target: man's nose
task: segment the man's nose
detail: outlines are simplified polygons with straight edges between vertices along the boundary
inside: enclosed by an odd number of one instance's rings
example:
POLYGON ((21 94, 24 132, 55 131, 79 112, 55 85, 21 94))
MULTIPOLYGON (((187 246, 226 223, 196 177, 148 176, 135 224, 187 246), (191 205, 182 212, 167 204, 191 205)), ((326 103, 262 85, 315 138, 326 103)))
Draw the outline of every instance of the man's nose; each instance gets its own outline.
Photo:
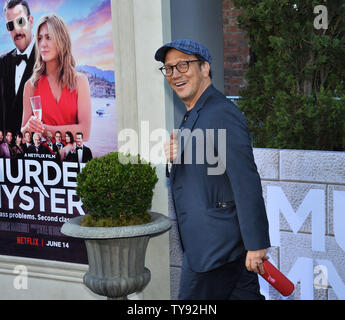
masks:
POLYGON ((23 26, 21 26, 17 23, 14 23, 14 30, 17 32, 19 32, 23 30, 23 26))
POLYGON ((175 78, 177 78, 181 76, 181 74, 178 70, 176 66, 174 66, 172 72, 172 76, 170 77, 175 78))

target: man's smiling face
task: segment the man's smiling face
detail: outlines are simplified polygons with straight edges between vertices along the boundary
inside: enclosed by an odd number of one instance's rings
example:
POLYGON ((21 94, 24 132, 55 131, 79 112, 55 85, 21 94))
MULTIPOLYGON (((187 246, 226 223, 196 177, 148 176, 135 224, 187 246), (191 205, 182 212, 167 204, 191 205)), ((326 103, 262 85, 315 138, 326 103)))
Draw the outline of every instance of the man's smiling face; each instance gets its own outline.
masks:
POLYGON ((27 13, 26 8, 20 4, 10 9, 7 9, 6 14, 6 22, 12 21, 14 24, 14 29, 9 32, 16 47, 22 52, 24 52, 31 42, 32 38, 32 34, 33 20, 32 16, 27 17, 27 13), (27 20, 23 27, 18 26, 18 25, 15 21, 18 17, 22 17, 27 20))
MULTIPOLYGON (((174 67, 172 76, 166 78, 170 86, 175 92, 178 96, 185 104, 188 109, 192 108, 203 92, 209 86, 211 82, 209 76, 209 64, 206 62, 200 67, 198 62, 194 62, 189 64, 189 70, 185 73, 181 73, 174 67)), ((165 57, 165 66, 172 66, 177 64, 178 62, 195 60, 197 59, 195 55, 189 55, 175 49, 170 49, 167 53, 165 57)))

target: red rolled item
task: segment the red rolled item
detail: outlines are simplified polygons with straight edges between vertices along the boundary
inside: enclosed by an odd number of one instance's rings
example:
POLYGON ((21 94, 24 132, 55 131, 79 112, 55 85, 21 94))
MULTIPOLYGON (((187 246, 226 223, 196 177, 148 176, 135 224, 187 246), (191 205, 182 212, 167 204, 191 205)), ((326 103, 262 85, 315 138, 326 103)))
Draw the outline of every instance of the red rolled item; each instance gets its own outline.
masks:
POLYGON ((264 274, 258 273, 269 283, 280 293, 284 296, 288 296, 291 295, 294 290, 294 284, 282 273, 267 260, 263 261, 263 265, 265 273, 264 274))

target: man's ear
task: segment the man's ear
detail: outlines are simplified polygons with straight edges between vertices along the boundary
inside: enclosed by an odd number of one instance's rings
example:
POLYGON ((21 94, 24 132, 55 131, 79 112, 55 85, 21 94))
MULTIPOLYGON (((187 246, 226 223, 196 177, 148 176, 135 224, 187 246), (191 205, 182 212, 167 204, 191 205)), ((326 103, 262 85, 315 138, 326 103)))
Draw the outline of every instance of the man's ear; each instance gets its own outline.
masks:
POLYGON ((32 28, 33 26, 34 20, 32 15, 30 15, 29 18, 29 22, 31 26, 32 28))
POLYGON ((201 71, 204 77, 209 77, 210 70, 210 66, 209 62, 205 61, 201 66, 201 71))

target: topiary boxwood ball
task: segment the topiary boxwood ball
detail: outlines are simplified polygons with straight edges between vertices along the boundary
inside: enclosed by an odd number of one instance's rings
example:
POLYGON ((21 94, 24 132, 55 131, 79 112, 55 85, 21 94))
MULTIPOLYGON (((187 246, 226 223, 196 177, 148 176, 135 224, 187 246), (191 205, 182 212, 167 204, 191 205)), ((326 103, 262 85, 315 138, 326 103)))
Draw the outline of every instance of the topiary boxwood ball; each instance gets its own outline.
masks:
POLYGON ((86 164, 82 171, 77 176, 77 184, 76 191, 85 207, 87 214, 82 221, 81 225, 86 226, 106 227, 144 224, 151 221, 151 217, 148 211, 151 208, 153 195, 153 190, 158 179, 154 168, 138 156, 127 155, 117 152, 113 152, 97 158, 94 158, 86 164))

